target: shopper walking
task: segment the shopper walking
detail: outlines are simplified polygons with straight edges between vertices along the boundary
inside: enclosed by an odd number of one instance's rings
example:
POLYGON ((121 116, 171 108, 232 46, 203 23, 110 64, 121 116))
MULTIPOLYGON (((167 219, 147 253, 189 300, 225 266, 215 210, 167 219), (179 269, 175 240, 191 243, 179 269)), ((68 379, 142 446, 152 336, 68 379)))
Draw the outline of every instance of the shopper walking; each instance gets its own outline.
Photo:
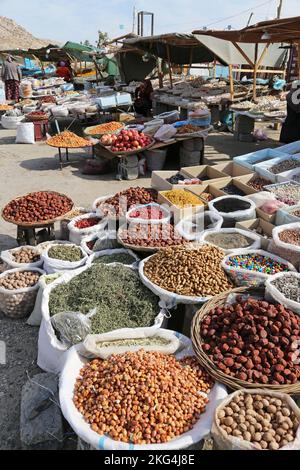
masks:
POLYGON ((21 69, 12 56, 9 55, 4 63, 2 67, 2 79, 5 84, 6 100, 10 101, 14 101, 18 102, 20 94, 20 83, 22 78, 22 74, 21 69))

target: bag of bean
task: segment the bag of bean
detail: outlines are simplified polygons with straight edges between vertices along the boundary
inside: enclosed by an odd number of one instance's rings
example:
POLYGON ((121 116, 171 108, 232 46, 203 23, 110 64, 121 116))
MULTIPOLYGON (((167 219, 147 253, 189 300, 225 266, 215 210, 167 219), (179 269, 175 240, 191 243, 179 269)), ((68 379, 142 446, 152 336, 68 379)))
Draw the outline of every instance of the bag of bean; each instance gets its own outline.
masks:
POLYGON ((46 273, 49 274, 58 273, 71 270, 75 270, 85 265, 88 259, 88 255, 84 251, 82 248, 74 244, 62 244, 58 245, 54 244, 49 247, 46 250, 42 255, 43 266, 46 273))
POLYGON ((1 260, 6 264, 7 269, 22 268, 30 269, 33 268, 38 268, 42 267, 43 263, 38 248, 31 246, 24 246, 13 249, 4 251, 1 252, 1 260))
POLYGON ((151 328, 138 328, 134 329, 125 329, 119 332, 112 332, 99 335, 88 335, 83 342, 80 354, 87 358, 97 358, 105 359, 114 354, 122 354, 129 351, 135 352, 141 349, 148 351, 154 351, 161 352, 165 354, 173 354, 180 348, 181 344, 174 332, 168 330, 160 329, 155 331, 151 328))
MULTIPOLYGON (((204 398, 208 398, 208 402, 205 409, 193 426, 185 432, 178 436, 174 436, 169 442, 157 442, 150 444, 138 444, 131 441, 127 442, 122 442, 117 436, 113 437, 107 432, 101 434, 96 432, 87 421, 77 408, 74 402, 74 391, 76 382, 82 369, 91 362, 80 354, 81 344, 70 349, 65 356, 65 361, 60 378, 60 402, 62 413, 80 439, 88 445, 90 449, 111 451, 118 450, 150 450, 152 451, 188 449, 197 444, 207 436, 209 435, 216 406, 227 396, 227 392, 224 386, 218 383, 214 384, 208 393, 199 390, 199 395, 204 398)), ((194 354, 192 348, 191 341, 186 337, 178 333, 172 333, 176 335, 183 347, 173 355, 177 361, 189 358, 192 362, 194 354)), ((172 380, 174 371, 168 369, 164 375, 167 380, 172 380)), ((160 389, 158 393, 156 400, 163 400, 162 394, 167 393, 160 389)), ((171 355, 166 355, 165 362, 172 361, 171 355)), ((109 358, 104 362, 109 368, 109 358)), ((185 388, 183 382, 180 386, 182 391, 185 388)), ((155 370, 154 357, 152 363, 153 370, 155 370)), ((160 363, 160 367, 163 368, 165 364, 160 363)), ((144 355, 152 352, 144 352, 144 355)), ((153 372, 150 374, 153 378, 153 372)), ((138 393, 134 396, 138 397, 138 393)))
POLYGON ((0 310, 7 316, 16 319, 24 318, 30 315, 33 310, 39 286, 39 278, 45 272, 38 268, 32 268, 29 270, 25 268, 18 268, 6 271, 0 275, 0 310))
POLYGON ((229 228, 234 227, 236 223, 242 221, 246 220, 250 220, 256 218, 256 207, 253 201, 245 197, 231 195, 233 196, 225 196, 215 199, 209 203, 209 211, 217 212, 220 216, 224 219, 223 228, 229 228))
POLYGON ((96 234, 101 234, 105 229, 107 225, 107 220, 100 217, 95 213, 90 213, 75 218, 71 220, 68 225, 69 235, 69 241, 79 246, 81 243, 82 239, 88 236, 96 234))
POLYGON ((120 263, 128 267, 137 268, 141 259, 131 250, 120 248, 121 249, 106 250, 98 252, 93 253, 89 258, 87 262, 87 266, 91 266, 94 263, 100 263, 109 264, 120 263))
POLYGON ((295 272, 296 270, 294 266, 286 260, 263 250, 238 250, 226 256, 221 263, 223 268, 231 278, 237 286, 259 287, 263 286, 269 277, 279 272, 295 272))
POLYGON ((272 234, 275 245, 280 248, 294 252, 296 255, 300 254, 300 222, 298 223, 294 223, 280 226, 274 228, 272 234))
POLYGON ((252 250, 256 250, 261 248, 261 237, 255 233, 235 228, 227 228, 229 229, 211 230, 205 231, 200 238, 200 242, 207 243, 216 246, 220 248, 226 253, 233 253, 242 249, 252 250))
POLYGON ((194 214, 187 218, 182 219, 176 226, 177 232, 185 239, 191 241, 197 241, 201 240, 204 232, 208 230, 217 230, 221 229, 224 221, 222 217, 217 212, 207 211, 205 212, 199 212, 198 214, 194 214))
MULTIPOLYGON (((61 295, 53 301, 53 295, 56 289, 68 290, 68 285, 73 281, 80 282, 77 280, 81 277, 80 284, 84 294, 86 281, 94 292, 93 296, 100 302, 102 297, 99 298, 99 287, 95 287, 93 279, 89 277, 87 271, 94 268, 87 265, 73 271, 67 271, 58 279, 53 282, 44 289, 42 301, 42 320, 39 332, 38 349, 38 364, 43 370, 57 374, 61 371, 64 361, 64 356, 68 348, 57 336, 52 324, 51 319, 54 315, 50 313, 55 311, 55 314, 70 311, 67 307, 59 306, 62 302, 61 295), (82 276, 87 277, 87 281, 81 278, 82 276), (59 302, 58 307, 55 303, 59 302)), ((150 328, 157 329, 163 327, 166 321, 166 311, 159 306, 159 299, 155 300, 155 312, 150 328)), ((112 314, 110 305, 106 302, 103 302, 102 307, 106 314, 106 321, 110 323, 112 332, 124 329, 114 327, 116 313, 112 314)), ((119 285, 116 278, 116 284, 115 289, 118 283, 118 290, 120 297, 118 301, 124 311, 126 305, 124 293, 126 290, 124 279, 120 278, 119 285)), ((73 302, 81 301, 77 285, 76 287, 77 297, 72 295, 65 294, 69 301, 73 302)), ((84 302, 88 302, 89 312, 92 312, 95 306, 93 302, 88 295, 84 302)), ((107 294, 115 299, 112 286, 107 294)), ((136 275, 135 271, 130 268, 123 267, 136 275)), ((122 271, 119 264, 115 271, 122 271)), ((106 267, 110 270, 113 264, 106 267)), ((97 284, 102 283, 101 278, 97 284)), ((76 307, 76 313, 83 313, 78 311, 76 307)), ((127 328, 128 324, 123 326, 127 328)))
POLYGON ((224 450, 299 450, 300 446, 300 410, 295 402, 289 395, 269 390, 255 389, 249 390, 239 390, 225 398, 223 402, 216 408, 211 432, 216 449, 224 450))
POLYGON ((266 282, 266 289, 265 293, 266 297, 266 300, 271 301, 282 304, 286 308, 287 308, 300 315, 300 273, 279 273, 269 278, 266 282))
POLYGON ((36 299, 34 308, 30 316, 27 321, 27 324, 31 326, 40 326, 42 318, 42 313, 41 308, 44 289, 52 282, 53 282, 57 279, 63 274, 59 273, 56 273, 54 274, 46 275, 46 274, 40 277, 39 282, 39 286, 38 293, 36 299))

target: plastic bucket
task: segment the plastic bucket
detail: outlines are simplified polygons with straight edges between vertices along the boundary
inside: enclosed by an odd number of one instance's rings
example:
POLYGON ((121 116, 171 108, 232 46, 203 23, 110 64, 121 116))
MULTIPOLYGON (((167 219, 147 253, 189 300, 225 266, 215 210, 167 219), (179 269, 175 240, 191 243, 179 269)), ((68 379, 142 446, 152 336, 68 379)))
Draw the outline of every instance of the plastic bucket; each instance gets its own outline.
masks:
POLYGON ((156 150, 149 150, 144 153, 146 158, 147 166, 148 170, 151 171, 158 171, 162 170, 165 164, 167 154, 167 150, 158 149, 156 150))

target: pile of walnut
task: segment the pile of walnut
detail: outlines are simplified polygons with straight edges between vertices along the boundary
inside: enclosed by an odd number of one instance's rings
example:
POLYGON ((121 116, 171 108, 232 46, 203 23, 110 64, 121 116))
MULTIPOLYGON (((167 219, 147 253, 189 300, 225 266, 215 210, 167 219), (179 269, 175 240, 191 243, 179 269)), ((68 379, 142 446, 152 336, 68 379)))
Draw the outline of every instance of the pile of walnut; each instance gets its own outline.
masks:
POLYGON ((217 414, 217 423, 228 435, 253 443, 258 450, 277 450, 287 445, 295 440, 298 427, 299 427, 299 420, 295 415, 292 409, 282 399, 265 395, 243 393, 235 396, 227 406, 219 410, 217 414))

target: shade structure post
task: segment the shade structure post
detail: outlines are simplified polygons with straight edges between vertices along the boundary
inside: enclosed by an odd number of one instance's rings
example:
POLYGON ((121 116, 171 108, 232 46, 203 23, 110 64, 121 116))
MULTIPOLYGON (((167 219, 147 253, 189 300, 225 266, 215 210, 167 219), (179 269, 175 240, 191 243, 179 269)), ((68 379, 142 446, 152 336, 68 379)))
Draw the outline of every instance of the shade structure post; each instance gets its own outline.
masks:
POLYGON ((173 87, 173 80, 172 71, 170 55, 170 47, 168 43, 167 45, 167 49, 168 63, 169 71, 170 83, 172 89, 173 87))
POLYGON ((255 53, 254 66, 253 83, 253 99, 255 100, 257 97, 257 79, 258 61, 258 43, 256 43, 255 46, 255 53))
POLYGON ((231 63, 229 66, 229 75, 230 85, 230 89, 231 101, 233 101, 234 97, 234 88, 233 71, 233 66, 231 63))

